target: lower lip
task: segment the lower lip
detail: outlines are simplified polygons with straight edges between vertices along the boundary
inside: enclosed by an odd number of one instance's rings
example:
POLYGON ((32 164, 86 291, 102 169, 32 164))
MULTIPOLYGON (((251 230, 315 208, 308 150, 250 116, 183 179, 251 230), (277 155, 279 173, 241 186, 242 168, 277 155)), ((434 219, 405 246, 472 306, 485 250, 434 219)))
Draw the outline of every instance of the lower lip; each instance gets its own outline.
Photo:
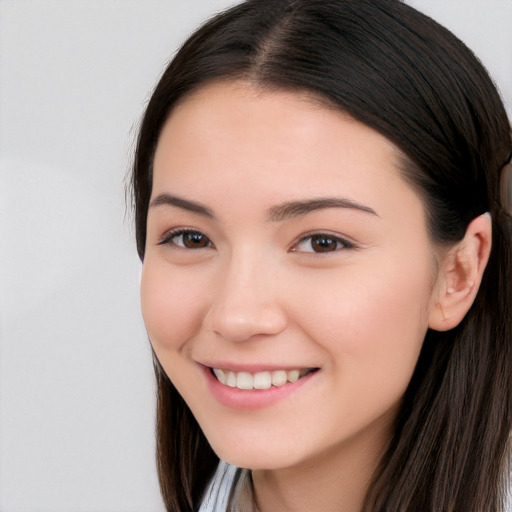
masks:
POLYGON ((262 390, 257 389, 247 390, 242 390, 238 388, 233 388, 220 383, 208 367, 202 366, 203 372, 207 380, 208 387, 216 399, 223 405, 232 408, 250 410, 268 407, 294 393, 300 389, 319 373, 319 371, 312 372, 293 383, 288 383, 282 386, 271 386, 270 388, 262 390))

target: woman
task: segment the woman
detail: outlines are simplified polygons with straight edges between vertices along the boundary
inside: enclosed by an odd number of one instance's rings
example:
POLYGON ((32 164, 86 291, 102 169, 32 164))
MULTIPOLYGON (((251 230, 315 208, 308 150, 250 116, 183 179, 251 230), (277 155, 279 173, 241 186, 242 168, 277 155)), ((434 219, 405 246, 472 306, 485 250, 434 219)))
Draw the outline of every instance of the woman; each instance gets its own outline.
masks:
POLYGON ((461 42, 432 20, 397 0, 249 0, 212 19, 189 38, 165 71, 150 100, 141 127, 133 173, 138 252, 143 262, 141 294, 143 313, 154 352, 158 389, 158 467, 162 492, 168 511, 203 510, 502 511, 511 418, 511 220, 501 199, 512 146, 509 123, 499 96, 484 68, 461 42))

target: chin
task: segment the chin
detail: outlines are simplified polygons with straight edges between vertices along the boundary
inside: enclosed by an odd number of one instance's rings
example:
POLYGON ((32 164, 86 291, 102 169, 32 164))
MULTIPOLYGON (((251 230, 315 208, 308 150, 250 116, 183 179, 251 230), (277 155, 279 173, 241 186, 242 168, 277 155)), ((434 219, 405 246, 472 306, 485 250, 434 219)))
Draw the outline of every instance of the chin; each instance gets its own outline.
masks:
POLYGON ((292 466, 297 463, 294 461, 284 459, 282 456, 276 457, 276 454, 254 453, 235 453, 231 450, 223 455, 220 453, 216 453, 221 459, 237 467, 243 468, 255 471, 258 470, 274 470, 281 469, 292 466))
POLYGON ((260 442, 254 442, 236 440, 227 438, 227 440, 210 442, 212 448, 220 459, 235 466, 252 470, 275 470, 293 466, 300 463, 301 457, 294 442, 292 446, 283 446, 284 443, 269 443, 264 440, 260 442))

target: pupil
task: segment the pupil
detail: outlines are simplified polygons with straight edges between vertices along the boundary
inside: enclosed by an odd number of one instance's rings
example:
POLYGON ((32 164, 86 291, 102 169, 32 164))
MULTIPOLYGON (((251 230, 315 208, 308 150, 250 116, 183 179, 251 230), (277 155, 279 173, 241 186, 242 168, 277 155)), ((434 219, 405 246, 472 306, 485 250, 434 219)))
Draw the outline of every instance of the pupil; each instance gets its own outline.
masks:
POLYGON ((201 248, 207 246, 207 239, 202 234, 196 233, 186 233, 183 238, 183 242, 186 248, 201 248))
POLYGON ((336 250, 337 243, 336 240, 330 237, 320 236, 316 236, 312 238, 312 246, 315 252, 327 252, 336 250))

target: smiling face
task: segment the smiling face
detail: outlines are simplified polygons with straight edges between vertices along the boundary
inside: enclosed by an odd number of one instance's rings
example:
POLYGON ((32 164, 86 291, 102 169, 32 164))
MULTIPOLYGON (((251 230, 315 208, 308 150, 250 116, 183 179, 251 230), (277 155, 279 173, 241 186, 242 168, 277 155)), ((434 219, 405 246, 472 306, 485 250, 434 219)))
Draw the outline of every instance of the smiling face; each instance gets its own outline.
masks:
POLYGON ((436 270, 434 249, 428 238, 422 201, 398 173, 398 150, 375 131, 339 112, 326 108, 294 92, 264 92, 242 83, 207 85, 177 106, 163 128, 156 151, 141 292, 143 313, 150 339, 162 366, 190 408, 218 456, 243 468, 287 468, 360 448, 380 452, 388 438, 393 418, 415 367, 433 307, 436 270))

